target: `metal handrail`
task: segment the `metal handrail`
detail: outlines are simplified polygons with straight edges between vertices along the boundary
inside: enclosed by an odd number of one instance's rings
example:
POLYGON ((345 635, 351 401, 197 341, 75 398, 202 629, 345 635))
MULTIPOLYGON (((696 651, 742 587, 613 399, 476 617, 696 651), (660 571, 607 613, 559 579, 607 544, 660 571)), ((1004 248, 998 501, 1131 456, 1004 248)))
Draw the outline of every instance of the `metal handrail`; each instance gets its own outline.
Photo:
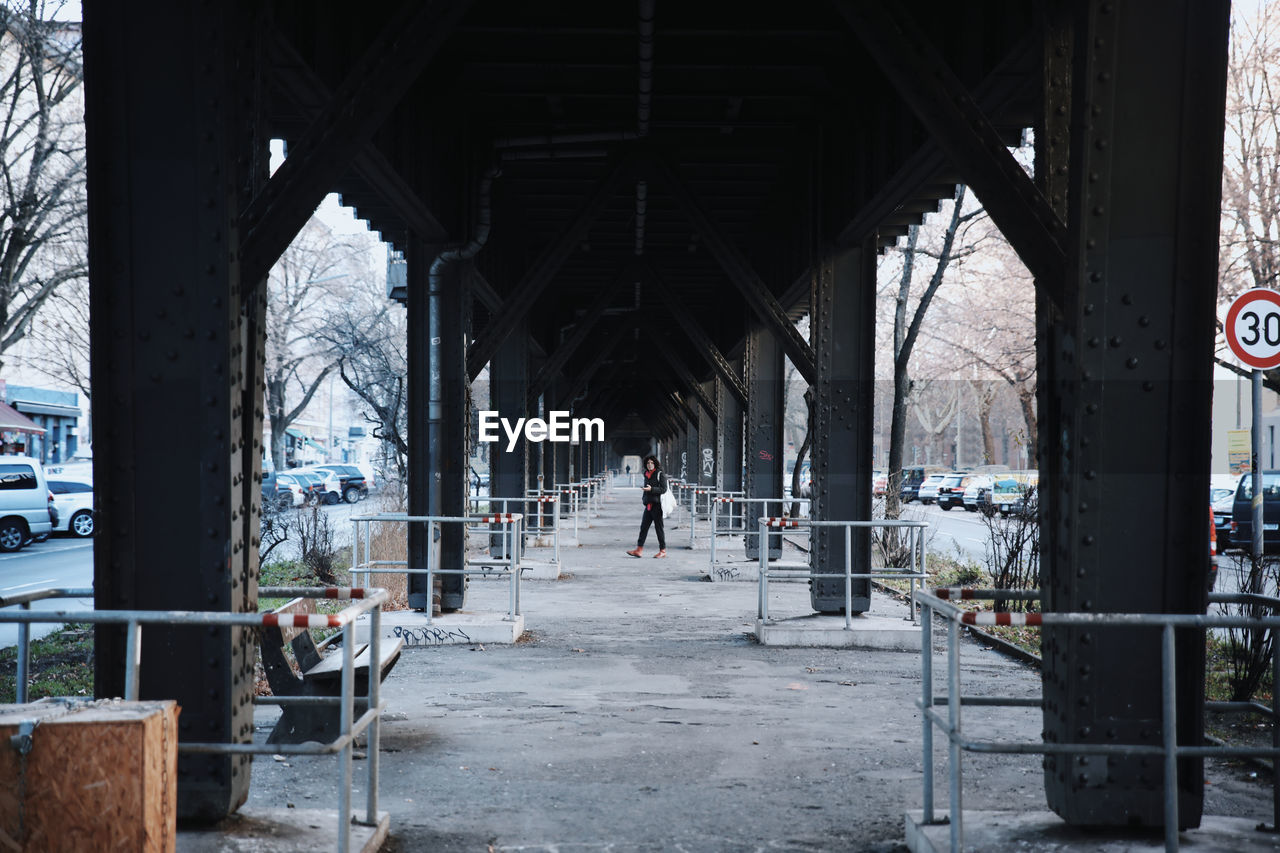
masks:
MULTIPOLYGON (((922 709, 923 821, 927 824, 937 823, 934 813, 933 768, 933 727, 937 726, 947 733, 949 744, 950 847, 954 851, 963 851, 962 752, 1025 754, 1050 754, 1150 756, 1163 757, 1165 851, 1178 851, 1178 758, 1269 756, 1280 763, 1280 727, 1274 728, 1272 747, 1189 746, 1177 744, 1175 629, 1231 628, 1280 629, 1280 615, 1261 617, 1186 614, 1054 612, 1008 613, 967 611, 953 602, 957 600, 1015 600, 1039 602, 1040 590, 962 589, 940 588, 917 596, 922 610, 922 697, 916 704, 922 709), (1161 629, 1162 745, 1154 746, 1139 744, 1045 743, 980 740, 963 736, 961 707, 973 705, 1041 708, 1041 700, 1018 697, 968 697, 961 692, 959 628, 967 625, 1070 626, 1097 628, 1141 627, 1161 629), (948 687, 946 697, 933 696, 932 643, 932 614, 947 620, 948 687), (945 704, 949 710, 945 717, 933 708, 945 704)), ((1209 594, 1209 603, 1253 604, 1280 611, 1280 598, 1251 594, 1209 594)), ((1255 703, 1206 703, 1207 709, 1226 704, 1237 710, 1252 710, 1280 720, 1280 692, 1274 691, 1271 708, 1255 703)), ((1280 782, 1273 776, 1273 822, 1280 822, 1280 782)), ((1280 655, 1273 656, 1273 679, 1280 685, 1280 655)))
MULTIPOLYGON (((216 611, 100 610, 0 612, 0 623, 14 622, 19 624, 79 622, 126 625, 125 700, 138 701, 143 625, 201 625, 256 628, 274 626, 342 629, 343 662, 340 697, 274 697, 265 702, 254 697, 254 704, 276 705, 311 704, 318 698, 340 705, 339 735, 328 744, 178 743, 179 752, 203 754, 260 754, 339 755, 343 783, 338 786, 338 851, 344 853, 350 850, 353 746, 357 737, 368 729, 368 783, 364 825, 377 826, 381 703, 379 695, 380 679, 376 670, 381 658, 381 606, 391 599, 383 588, 315 588, 261 587, 259 597, 306 597, 354 601, 336 614, 239 613, 216 611), (354 630, 357 619, 367 613, 370 618, 369 653, 372 667, 368 681, 366 710, 358 719, 354 717, 354 630)), ((0 600, 0 607, 15 604, 26 605, 41 598, 83 597, 81 589, 36 591, 0 600)), ((29 657, 30 650, 20 632, 19 658, 29 657)), ((19 682, 24 702, 26 681, 19 682)))
POLYGON ((811 570, 800 572, 774 569, 772 573, 782 577, 829 578, 845 578, 845 630, 852 631, 852 580, 857 579, 890 578, 907 578, 909 582, 909 618, 914 624, 916 616, 916 581, 920 581, 921 591, 926 577, 923 541, 923 530, 929 526, 927 522, 916 520, 883 520, 863 521, 817 520, 806 518, 760 517, 758 521, 761 540, 760 552, 758 617, 763 623, 768 621, 767 585, 769 576, 768 555, 764 537, 770 528, 831 527, 845 527, 845 567, 842 573, 815 573, 811 570), (912 566, 910 570, 882 570, 878 572, 854 573, 852 569, 852 539, 851 532, 852 528, 892 528, 909 530, 912 541, 910 547, 912 566))
MULTIPOLYGON (((422 574, 427 576, 427 589, 432 590, 434 575, 477 575, 485 577, 507 577, 510 583, 509 608, 505 621, 515 621, 520 614, 520 574, 516 542, 524 515, 520 513, 504 513, 475 516, 452 516, 410 515, 402 513, 381 513, 351 517, 356 530, 352 555, 358 555, 361 538, 359 533, 361 524, 365 525, 365 559, 354 564, 351 570, 352 577, 363 573, 366 578, 373 573, 422 574), (473 569, 469 568, 451 569, 437 568, 441 555, 438 546, 440 525, 445 524, 472 525, 478 523, 503 525, 502 534, 505 538, 506 568, 501 570, 491 568, 473 569), (427 539, 427 568, 410 568, 407 561, 392 560, 386 561, 369 559, 373 522, 418 524, 428 524, 427 539)), ((431 624, 433 616, 431 607, 426 607, 426 624, 431 624)))
MULTIPOLYGON (((713 493, 711 517, 710 553, 709 562, 710 568, 714 572, 717 560, 717 537, 739 535, 746 536, 761 536, 759 529, 748 525, 746 512, 752 504, 761 504, 766 512, 769 504, 777 503, 784 505, 792 503, 803 503, 806 508, 811 505, 811 498, 747 498, 744 492, 736 491, 720 491, 713 493), (729 527, 719 527, 719 508, 721 504, 730 507, 729 527), (736 504, 743 506, 742 527, 733 527, 732 507, 736 504)), ((765 540, 760 538, 760 547, 764 547, 765 540)))

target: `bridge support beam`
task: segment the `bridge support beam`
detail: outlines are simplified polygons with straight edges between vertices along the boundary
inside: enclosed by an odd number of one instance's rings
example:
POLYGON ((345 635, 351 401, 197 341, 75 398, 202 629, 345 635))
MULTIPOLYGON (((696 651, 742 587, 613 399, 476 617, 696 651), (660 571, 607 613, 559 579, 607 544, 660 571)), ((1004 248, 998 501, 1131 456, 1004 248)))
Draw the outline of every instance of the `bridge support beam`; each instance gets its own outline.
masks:
MULTIPOLYGON (((1207 489, 1212 365, 1228 17, 1228 0, 1137 0, 1125 3, 1079 0, 1075 19, 1066 287, 1061 314, 1052 319, 1052 350, 1039 353, 1050 366, 1049 420, 1039 430, 1043 592, 1047 611, 1204 613, 1206 602, 1208 531, 1202 502, 1151 496, 1200 495, 1207 489), (1133 506, 1149 508, 1135 518, 1133 506)), ((1161 744, 1161 634, 1153 629, 1045 629, 1043 636, 1044 728, 1047 742, 1161 744)), ((1046 757, 1045 781, 1048 804, 1071 824, 1163 825, 1163 774, 1157 761, 1067 754, 1046 757)), ((1204 639, 1202 632, 1177 633, 1177 743, 1196 744, 1202 738, 1204 639)), ((1198 826, 1203 802, 1201 760, 1179 762, 1178 825, 1198 826)))
MULTIPOLYGON (((521 320, 515 326, 511 334, 499 344, 489 365, 491 402, 491 408, 513 423, 519 418, 527 417, 526 403, 530 369, 529 354, 529 341, 526 322, 521 320)), ((500 497, 522 497, 528 478, 528 443, 521 438, 508 450, 508 441, 504 431, 490 447, 490 495, 500 497)), ((496 557, 506 555, 503 537, 495 533, 490 538, 490 554, 496 557)))
MULTIPOLYGON (((873 439, 876 240, 873 233, 859 248, 829 254, 820 266, 814 303, 815 352, 817 356, 817 381, 813 387, 815 421, 812 448, 813 517, 818 520, 870 519, 873 439)), ((812 530, 813 566, 816 573, 844 572, 846 553, 846 530, 825 527, 812 530)), ((836 578, 813 578, 811 584, 811 604, 817 612, 842 612, 846 605, 844 580, 836 578)), ((864 528, 851 530, 850 553, 853 573, 867 573, 871 565, 870 531, 864 528)), ((870 607, 870 581, 855 580, 852 587, 852 612, 866 612, 870 607)))
MULTIPOLYGON (((743 409, 736 395, 727 382, 718 379, 715 387, 720 415, 716 434, 717 488, 728 491, 741 491, 743 482, 742 468, 743 438, 743 409)), ((737 368, 732 368, 740 375, 737 368)))
MULTIPOLYGON (((746 478, 745 489, 748 498, 783 498, 784 405, 783 392, 783 350, 780 342, 768 328, 755 323, 747 334, 745 350, 745 377, 748 393, 746 440, 746 478)), ((773 534, 769 536, 768 555, 771 560, 781 557, 781 534, 773 534)), ((747 536, 745 553, 750 560, 759 557, 759 536, 747 536)), ((757 518, 764 513, 762 505, 753 505, 747 514, 748 527, 755 529, 757 518)))
MULTIPOLYGON (((267 177, 268 150, 256 40, 240 37, 249 21, 262 22, 253 3, 199 4, 140 2, 123 5, 88 3, 83 12, 88 167, 91 354, 98 532, 93 544, 95 605, 99 609, 256 612, 260 505, 265 281, 241 275, 239 216, 267 177), (187 499, 171 500, 175 475, 200 485, 187 499)), ((246 743, 252 739, 255 641, 250 628, 145 628, 142 633, 139 695, 144 699, 176 699, 183 709, 177 737, 182 741, 246 743)), ((218 819, 237 809, 249 796, 249 756, 183 755, 177 761, 177 813, 183 818, 218 819)), ((95 695, 108 698, 124 694, 126 643, 123 627, 102 625, 95 630, 95 695)))
MULTIPOLYGON (((698 470, 698 481, 701 488, 712 489, 716 488, 716 466, 717 426, 718 418, 713 416, 704 405, 699 408, 699 430, 698 455, 695 464, 698 470)), ((701 383, 699 390, 699 399, 711 401, 714 406, 716 382, 712 381, 701 383)))

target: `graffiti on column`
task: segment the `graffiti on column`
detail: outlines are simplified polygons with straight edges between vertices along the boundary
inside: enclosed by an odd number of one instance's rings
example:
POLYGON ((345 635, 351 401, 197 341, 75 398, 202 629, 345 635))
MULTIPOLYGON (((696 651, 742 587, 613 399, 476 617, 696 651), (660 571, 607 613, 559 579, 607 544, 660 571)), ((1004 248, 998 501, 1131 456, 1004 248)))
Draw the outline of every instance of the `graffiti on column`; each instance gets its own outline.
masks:
POLYGON ((687 451, 681 451, 681 457, 680 480, 687 480, 687 466, 688 462, 687 457, 687 451))
POLYGON ((702 448, 702 471, 705 478, 712 478, 714 475, 714 453, 712 448, 702 448))

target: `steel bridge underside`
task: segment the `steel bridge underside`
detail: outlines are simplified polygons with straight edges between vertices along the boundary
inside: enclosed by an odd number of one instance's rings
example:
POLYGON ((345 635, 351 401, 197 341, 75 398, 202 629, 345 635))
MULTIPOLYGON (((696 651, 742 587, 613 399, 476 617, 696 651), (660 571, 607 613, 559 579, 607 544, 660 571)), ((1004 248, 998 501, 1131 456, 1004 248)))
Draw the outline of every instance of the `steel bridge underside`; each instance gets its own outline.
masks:
MULTIPOLYGON (((972 188, 1035 278, 1044 607, 1071 612, 1204 612, 1208 545, 1203 502, 1174 496, 1206 494, 1228 0, 1037 0, 685 4, 447 0, 380 3, 377 16, 344 3, 288 0, 185 4, 83 0, 88 134, 95 471, 102 523, 94 546, 97 607, 256 610, 266 274, 327 192, 335 191, 405 259, 403 282, 390 295, 408 306, 409 511, 459 515, 466 509, 469 383, 488 364, 493 408, 510 419, 558 410, 606 420, 609 441, 577 450, 549 443, 492 453, 491 490, 506 494, 588 473, 656 447, 670 460, 691 449, 703 482, 767 498, 782 495, 782 374, 786 357, 814 394, 814 515, 822 520, 869 517, 876 256, 964 184, 972 188), (1008 151, 1032 130, 1036 160, 1030 173, 1008 151), (288 158, 270 174, 268 142, 285 139, 288 158), (794 325, 811 316, 808 340, 794 325)), ((1157 635, 1056 629, 1044 634, 1045 740, 1160 743, 1157 635)), ((142 694, 180 700, 184 739, 242 741, 252 737, 253 641, 246 631, 147 632, 142 694)), ((1162 772, 1137 760, 1101 762, 1046 759, 1047 801, 1072 824, 1160 824, 1162 772)), ((201 756, 181 759, 181 814, 214 818, 237 808, 249 790, 245 761, 201 756)), ((1180 743, 1200 739, 1203 638, 1180 639, 1180 743)), ((124 638, 106 627, 98 632, 97 693, 120 694, 124 638)), ((1200 820, 1200 776, 1188 760, 1180 813, 1189 826, 1200 820)), ((815 580, 814 609, 840 609, 843 590, 815 580)), ((817 564, 843 560, 843 545, 816 539, 817 564)), ((440 605, 460 608, 466 587, 445 585, 440 605)), ((869 542, 856 543, 856 568, 869 565, 869 542)), ((431 590, 412 589, 416 606, 431 606, 431 590)))

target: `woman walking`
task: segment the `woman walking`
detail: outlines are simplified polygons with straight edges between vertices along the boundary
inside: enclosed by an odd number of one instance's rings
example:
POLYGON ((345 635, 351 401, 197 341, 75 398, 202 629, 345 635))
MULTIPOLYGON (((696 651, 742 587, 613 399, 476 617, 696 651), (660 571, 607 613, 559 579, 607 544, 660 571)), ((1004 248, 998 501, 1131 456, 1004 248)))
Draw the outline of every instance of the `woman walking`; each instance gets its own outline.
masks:
POLYGON ((666 558, 661 497, 667 490, 667 480, 656 457, 651 454, 644 459, 644 484, 641 497, 645 507, 637 547, 625 553, 638 558, 642 556, 643 548, 651 523, 654 527, 660 549, 653 557, 658 558, 666 558))

